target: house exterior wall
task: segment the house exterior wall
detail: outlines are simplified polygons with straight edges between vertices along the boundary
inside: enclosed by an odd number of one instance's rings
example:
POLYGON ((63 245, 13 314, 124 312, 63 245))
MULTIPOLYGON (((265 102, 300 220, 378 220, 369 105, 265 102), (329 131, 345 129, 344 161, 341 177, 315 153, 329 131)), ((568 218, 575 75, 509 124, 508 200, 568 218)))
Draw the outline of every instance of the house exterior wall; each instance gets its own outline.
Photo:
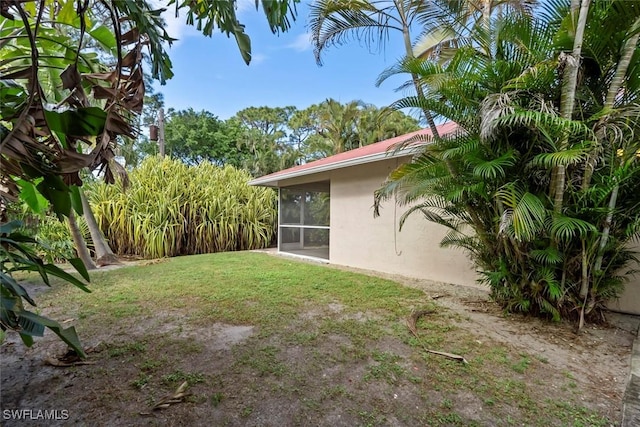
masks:
MULTIPOLYGON (((617 300, 612 300, 607 306, 612 310, 627 313, 640 315, 640 272, 634 275, 625 285, 625 289, 617 300)), ((640 254, 640 245, 631 248, 640 254)), ((636 264, 633 268, 638 270, 639 266, 636 264)))
POLYGON ((475 285, 476 275, 469 260, 461 250, 442 248, 438 244, 446 233, 444 227, 426 221, 417 214, 409 218, 401 231, 398 231, 398 220, 405 209, 398 207, 391 200, 385 203, 378 218, 373 217, 373 195, 391 171, 405 159, 391 159, 383 161, 331 171, 331 213, 330 262, 332 263, 431 280, 464 285, 475 285))
POLYGON ((608 306, 611 310, 626 313, 640 315, 640 280, 637 274, 631 281, 626 284, 625 289, 619 299, 611 301, 608 306))

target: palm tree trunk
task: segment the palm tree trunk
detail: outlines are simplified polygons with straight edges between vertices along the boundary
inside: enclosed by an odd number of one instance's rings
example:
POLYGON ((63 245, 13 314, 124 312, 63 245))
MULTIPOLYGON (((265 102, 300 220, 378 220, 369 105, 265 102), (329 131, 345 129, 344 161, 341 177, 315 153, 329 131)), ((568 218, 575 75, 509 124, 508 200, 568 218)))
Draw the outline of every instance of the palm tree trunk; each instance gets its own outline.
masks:
MULTIPOLYGON (((608 240, 613 219, 613 215, 616 204, 619 191, 619 185, 617 182, 613 189, 609 200, 607 217, 606 218, 599 244, 597 256, 592 273, 592 277, 597 277, 597 273, 601 271, 605 251, 608 240)), ((580 292, 580 297, 583 301, 583 303, 580 314, 580 321, 578 327, 578 331, 581 331, 584 325, 584 314, 590 312, 595 305, 593 299, 593 297, 588 309, 587 307, 587 299, 589 292, 589 279, 583 280, 580 292)), ((586 257, 586 250, 583 245, 583 258, 586 257)))
MULTIPOLYGON (((619 94, 626 77, 627 71, 640 37, 640 18, 638 18, 632 26, 629 32, 632 36, 628 38, 623 47, 622 54, 614 75, 610 84, 603 108, 605 110, 613 108, 616 96, 619 94)), ((582 190, 588 189, 595 166, 597 155, 592 152, 587 159, 585 170, 582 183, 582 190)), ((598 142, 605 136, 601 134, 597 141, 598 142)), ((597 151, 595 148, 593 151, 597 151)))
MULTIPOLYGON (((402 24, 403 39, 405 47, 405 51, 407 58, 411 59, 415 58, 411 41, 410 31, 405 12, 402 0, 395 0, 396 5, 402 24)), ((439 139, 440 136, 431 113, 427 108, 422 108, 425 118, 434 138, 439 139)), ((420 83, 418 77, 415 73, 411 73, 413 85, 419 98, 424 98, 424 92, 420 83)))
POLYGON ((96 262, 97 266, 120 264, 120 263, 108 244, 98 225, 90 205, 82 188, 79 189, 85 220, 86 220, 96 252, 96 262))
POLYGON ((620 59, 615 73, 610 85, 605 102, 605 107, 612 108, 616 97, 619 93, 626 76, 630 62, 635 51, 640 37, 640 17, 634 23, 629 31, 632 36, 626 41, 623 47, 622 55, 620 59))
POLYGON ((481 44, 484 44, 484 48, 485 54, 489 57, 491 57, 491 33, 490 35, 491 26, 492 0, 481 0, 481 8, 482 16, 480 25, 481 31, 481 44))
MULTIPOLYGON (((573 0, 571 13, 574 15, 579 12, 574 41, 573 50, 571 54, 566 56, 566 65, 563 78, 560 112, 562 118, 571 119, 574 108, 578 73, 580 65, 582 46, 584 33, 586 26, 587 17, 591 0, 573 0)), ((554 211, 559 214, 563 208, 565 183, 566 179, 564 166, 560 165, 555 168, 553 172, 555 179, 555 188, 553 189, 554 201, 554 211)), ((568 147, 569 135, 565 131, 558 148, 560 152, 568 147)))
POLYGON ((93 261, 91 257, 85 241, 78 227, 73 209, 69 212, 68 220, 68 224, 69 228, 78 256, 82 261, 87 269, 88 270, 93 270, 97 268, 93 261))
POLYGON ((619 184, 616 182, 609 199, 608 210, 607 216, 604 224, 599 246, 598 253, 594 266, 594 272, 596 273, 600 271, 602 267, 603 258, 605 249, 607 244, 613 219, 613 215, 615 208, 617 204, 617 199, 619 191, 619 184))
MULTIPOLYGON (((638 31, 640 28, 640 18, 638 18, 632 26, 629 32, 632 36, 625 42, 622 52, 622 55, 615 72, 608 90, 603 109, 607 110, 613 108, 616 96, 619 94, 625 79, 631 59, 634 53, 640 37, 638 31)), ((593 276, 596 278, 601 271, 606 247, 609 239, 611 226, 613 221, 613 215, 616 207, 619 190, 619 183, 616 181, 611 193, 608 205, 608 210, 600 239, 596 258, 593 270, 593 276)), ((582 185, 582 190, 588 190, 595 165, 596 155, 590 155, 586 165, 582 185)), ((584 301, 582 309, 579 330, 581 329, 584 323, 584 316, 589 288, 589 281, 583 282, 580 292, 580 297, 584 301)), ((598 145, 604 137, 604 133, 601 131, 597 141, 598 145)))

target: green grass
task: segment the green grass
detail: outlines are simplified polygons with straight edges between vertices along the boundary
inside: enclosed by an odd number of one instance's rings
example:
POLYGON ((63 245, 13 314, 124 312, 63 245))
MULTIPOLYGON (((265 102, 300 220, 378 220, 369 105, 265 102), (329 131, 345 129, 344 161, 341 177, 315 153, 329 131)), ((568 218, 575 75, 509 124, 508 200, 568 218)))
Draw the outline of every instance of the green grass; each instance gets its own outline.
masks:
POLYGON ((144 353, 146 350, 146 344, 142 342, 133 342, 129 343, 119 344, 114 344, 109 346, 108 353, 110 357, 119 357, 129 355, 135 355, 139 353, 144 353))
POLYGON ((202 373, 192 372, 188 372, 186 373, 180 370, 176 370, 162 377, 162 382, 167 385, 178 385, 185 381, 190 385, 201 383, 205 381, 205 377, 202 373))
POLYGON ((368 373, 364 376, 365 380, 370 380, 374 379, 383 380, 392 385, 397 383, 406 376, 406 369, 400 365, 401 357, 395 354, 388 352, 382 352, 374 351, 372 355, 373 363, 367 367, 368 373))
POLYGON ((189 317, 208 322, 215 321, 233 324, 256 324, 266 328, 278 326, 283 319, 294 317, 310 303, 319 306, 335 303, 344 306, 347 313, 384 311, 387 315, 404 316, 408 304, 425 298, 420 291, 402 287, 390 281, 269 256, 253 253, 225 253, 174 258, 167 262, 144 266, 132 267, 106 272, 92 273, 94 284, 90 285, 91 295, 66 287, 54 291, 50 295, 66 299, 65 306, 76 306, 77 311, 92 317, 122 317, 143 313, 151 314, 157 306, 165 310, 188 311, 189 317))
POLYGON ((254 370, 258 376, 272 375, 281 376, 286 372, 286 368, 284 364, 278 360, 279 348, 271 346, 254 349, 249 351, 243 350, 236 359, 236 366, 241 369, 248 368, 254 370))
POLYGON ((548 390, 544 385, 552 365, 545 359, 475 337, 457 325, 460 317, 436 306, 422 291, 405 287, 391 281, 258 253, 221 253, 169 259, 165 262, 93 273, 90 295, 57 281, 53 290, 37 299, 53 318, 74 318, 82 340, 93 340, 98 335, 104 338, 103 364, 93 371, 96 378, 111 378, 120 374, 130 393, 145 394, 138 400, 152 402, 187 380, 192 405, 205 405, 236 418, 236 425, 260 416, 262 402, 272 398, 282 406, 289 402, 299 402, 295 420, 315 419, 339 408, 352 425, 381 425, 400 413, 408 425, 484 425, 467 414, 458 402, 460 393, 472 396, 493 425, 605 425, 606 418, 584 407, 578 399, 580 391, 570 371, 553 371, 570 385, 563 390, 548 390), (217 336, 210 333, 216 325, 251 326, 250 336, 225 350, 215 347, 217 336), (434 310, 417 322, 418 338, 408 332, 404 320, 414 310, 434 310), (463 354, 470 364, 466 365, 425 352, 424 348, 463 354), (399 390, 413 397, 405 404, 399 390))
POLYGON ((141 372, 136 380, 132 381, 132 386, 136 387, 134 388, 142 389, 147 386, 152 377, 151 376, 141 372))
POLYGON ((521 356, 519 360, 511 365, 511 368, 516 372, 523 374, 527 369, 531 363, 529 356, 525 354, 521 354, 521 356))
POLYGON ((213 406, 216 407, 222 402, 224 398, 224 394, 220 392, 214 392, 210 397, 210 401, 213 406))

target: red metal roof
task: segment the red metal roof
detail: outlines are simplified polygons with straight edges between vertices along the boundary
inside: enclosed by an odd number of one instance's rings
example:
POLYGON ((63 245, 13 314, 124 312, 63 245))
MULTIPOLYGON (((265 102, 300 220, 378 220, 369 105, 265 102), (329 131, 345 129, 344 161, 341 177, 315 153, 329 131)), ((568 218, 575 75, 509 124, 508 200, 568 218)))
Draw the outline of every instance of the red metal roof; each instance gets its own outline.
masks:
MULTIPOLYGON (((308 163, 296 166, 251 180, 250 185, 256 185, 277 186, 277 181, 289 178, 301 176, 370 162, 377 161, 408 154, 405 149, 402 153, 392 154, 395 145, 399 144, 419 135, 429 136, 433 135, 430 129, 422 129, 417 131, 337 154, 308 163)), ((455 130, 458 125, 454 122, 448 122, 437 127, 438 131, 440 135, 448 134, 455 130)), ((425 144, 423 142, 416 142, 413 146, 425 144)))

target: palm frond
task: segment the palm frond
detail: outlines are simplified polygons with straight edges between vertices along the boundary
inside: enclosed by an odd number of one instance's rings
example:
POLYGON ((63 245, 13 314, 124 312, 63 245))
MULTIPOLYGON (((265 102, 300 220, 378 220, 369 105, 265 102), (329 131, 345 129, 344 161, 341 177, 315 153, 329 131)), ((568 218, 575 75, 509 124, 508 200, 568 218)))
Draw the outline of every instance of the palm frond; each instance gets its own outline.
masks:
POLYGON ((540 166, 550 169, 559 165, 566 166, 578 164, 587 158, 593 146, 593 141, 584 141, 576 146, 561 151, 546 153, 542 153, 535 156, 531 159, 530 164, 533 166, 540 166))
POLYGON ((452 230, 446 234, 440 242, 440 246, 444 248, 452 247, 465 249, 472 253, 477 253, 479 249, 479 245, 476 237, 462 234, 454 230, 452 230))
POLYGON ((544 249, 536 249, 532 250, 529 254, 533 260, 541 264, 551 266, 560 264, 563 262, 564 258, 563 254, 557 248, 550 246, 544 249))
POLYGON ((587 235, 588 233, 597 232, 597 228, 592 224, 584 220, 563 215, 557 215, 550 216, 550 226, 549 228, 552 235, 559 241, 568 242, 575 237, 582 237, 587 235))
POLYGON ((399 222, 399 228, 402 229, 407 219, 413 214, 417 212, 421 213, 426 220, 443 226, 450 229, 458 231, 461 223, 438 213, 432 207, 425 203, 413 206, 404 213, 402 215, 399 222))
POLYGON ((494 180, 498 178, 503 178, 507 175, 505 169, 514 166, 517 160, 517 155, 514 149, 510 149, 510 150, 498 157, 491 159, 485 159, 475 158, 473 162, 475 165, 472 173, 482 179, 489 180, 494 180))
POLYGON ((479 148, 480 142, 479 138, 474 138, 470 136, 463 138, 457 138, 456 143, 452 147, 445 149, 442 153, 442 159, 454 159, 463 157, 475 151, 479 148))
POLYGON ((496 196, 503 204, 506 208, 501 222, 500 229, 504 230, 508 227, 513 227, 513 237, 518 240, 529 241, 535 237, 543 228, 545 220, 548 215, 547 209, 542 201, 538 196, 522 190, 515 185, 507 185, 497 191, 496 196))
POLYGON ((361 41, 371 49, 375 46, 383 47, 391 29, 402 30, 397 19, 388 8, 377 8, 373 2, 362 0, 351 0, 347 1, 333 0, 319 0, 310 4, 309 21, 309 27, 316 60, 321 65, 321 54, 327 47, 343 44, 354 39, 361 41))

